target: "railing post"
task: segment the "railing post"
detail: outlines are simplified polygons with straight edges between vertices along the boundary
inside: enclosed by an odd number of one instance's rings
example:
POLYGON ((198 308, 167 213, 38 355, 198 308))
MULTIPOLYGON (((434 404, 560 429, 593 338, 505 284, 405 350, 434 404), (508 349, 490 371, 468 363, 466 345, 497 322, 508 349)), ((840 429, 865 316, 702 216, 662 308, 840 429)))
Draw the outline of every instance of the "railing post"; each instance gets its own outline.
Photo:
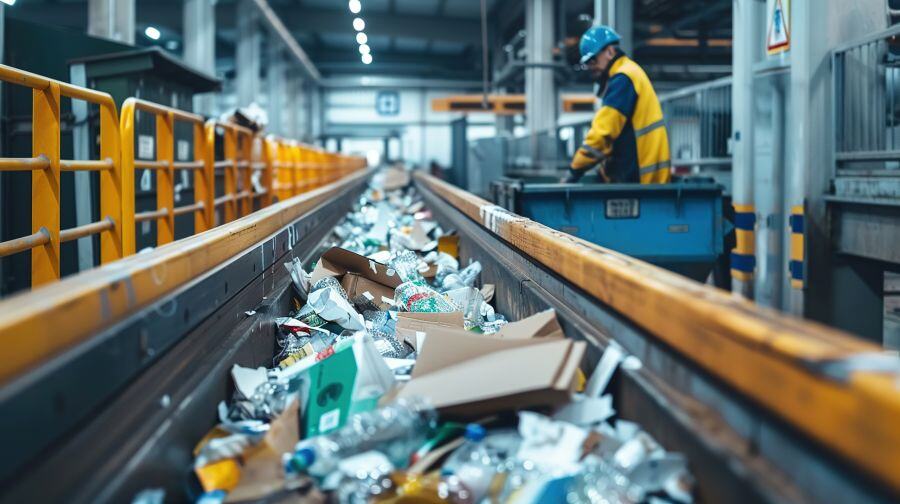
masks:
POLYGON ((231 127, 224 127, 224 158, 228 161, 228 165, 224 170, 224 191, 225 195, 228 199, 224 205, 224 222, 231 222, 237 218, 237 165, 238 161, 237 134, 235 130, 231 127))
POLYGON ((132 255, 136 252, 135 199, 135 188, 134 183, 135 171, 134 138, 135 116, 135 103, 133 99, 128 99, 123 104, 120 117, 121 153, 121 196, 122 218, 120 231, 122 239, 123 253, 125 257, 132 255))
POLYGON ((300 148, 296 141, 291 141, 289 148, 290 163, 292 175, 294 183, 294 189, 292 192, 292 196, 304 193, 306 190, 306 181, 302 169, 302 165, 300 161, 300 148))
POLYGON ((274 193, 274 163, 277 158, 273 154, 273 145, 269 138, 260 135, 261 147, 261 151, 264 164, 264 168, 262 176, 262 185, 267 192, 262 196, 260 204, 262 208, 266 207, 272 204, 274 193))
POLYGON ((156 114, 157 161, 165 163, 165 167, 157 168, 157 210, 166 209, 166 216, 157 220, 157 246, 174 241, 175 228, 174 222, 174 115, 170 111, 164 114, 156 114))
POLYGON ((253 212, 254 203, 252 179, 253 169, 252 159, 253 141, 254 137, 252 132, 245 132, 241 131, 239 134, 239 157, 244 163, 241 174, 241 192, 245 194, 241 201, 241 216, 246 216, 253 212))
POLYGON ((114 224, 114 228, 100 235, 100 263, 105 264, 122 258, 125 254, 123 209, 124 205, 123 167, 120 128, 119 121, 114 103, 100 104, 100 155, 101 159, 112 161, 112 169, 100 171, 100 213, 101 219, 111 219, 114 224))
POLYGON ((46 244, 33 248, 31 254, 32 278, 32 288, 57 280, 60 276, 60 88, 58 83, 50 82, 46 89, 33 89, 33 118, 32 149, 34 157, 43 156, 49 158, 50 164, 46 169, 32 171, 32 233, 45 232, 49 234, 49 240, 46 244))
POLYGON ((202 167, 194 173, 194 199, 196 203, 203 202, 203 211, 194 213, 194 222, 195 234, 212 228, 212 221, 211 216, 214 211, 214 187, 210 176, 211 162, 209 158, 207 131, 203 123, 193 123, 194 152, 193 160, 202 162, 202 167))
POLYGON ((205 136, 204 172, 206 183, 206 187, 208 191, 204 200, 207 207, 203 210, 206 216, 208 229, 213 229, 216 225, 215 182, 215 161, 216 125, 214 119, 209 119, 203 127, 205 136))

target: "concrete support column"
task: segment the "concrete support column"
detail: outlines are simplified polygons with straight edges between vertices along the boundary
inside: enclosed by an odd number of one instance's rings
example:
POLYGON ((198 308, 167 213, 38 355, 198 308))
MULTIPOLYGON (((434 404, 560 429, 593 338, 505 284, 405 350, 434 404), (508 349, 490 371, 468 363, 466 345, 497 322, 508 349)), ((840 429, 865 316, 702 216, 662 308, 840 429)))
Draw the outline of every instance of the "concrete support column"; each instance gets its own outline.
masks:
MULTIPOLYGON (((216 29, 214 0, 184 0, 183 19, 184 61, 198 70, 214 76, 216 72, 215 63, 215 37, 216 29)), ((213 93, 209 93, 195 95, 193 106, 195 112, 208 115, 213 115, 215 106, 213 93)))
POLYGON ((325 106, 324 108, 325 93, 324 89, 318 86, 312 84, 308 87, 309 109, 309 125, 308 132, 310 142, 314 142, 323 134, 325 119, 325 106))
POLYGON ((526 123, 531 139, 531 159, 537 162, 540 156, 539 144, 537 135, 556 128, 558 101, 554 79, 554 71, 551 65, 554 42, 554 8, 552 0, 527 0, 526 9, 526 34, 527 66, 525 72, 526 123))
POLYGON ((239 107, 246 106, 256 101, 260 93, 260 68, 262 35, 260 31, 258 10, 251 0, 238 0, 237 8, 238 40, 236 56, 237 93, 239 107))
POLYGON ((88 34, 93 36, 100 37, 133 45, 135 41, 135 0, 88 0, 88 34))
POLYGON ((301 74, 297 71, 292 71, 288 73, 287 86, 287 131, 291 138, 302 139, 308 134, 306 120, 308 116, 307 110, 308 106, 308 97, 305 88, 305 83, 301 74))
POLYGON ((754 189, 754 63, 761 59, 764 37, 760 31, 761 22, 759 17, 762 13, 759 2, 755 0, 733 0, 733 67, 732 112, 733 202, 736 214, 736 226, 737 246, 732 252, 732 290, 750 299, 754 298, 753 283, 755 256, 755 222, 757 213, 755 208, 754 189))
POLYGON ((629 52, 633 49, 633 0, 594 0, 594 20, 595 24, 602 24, 610 26, 623 38, 620 45, 624 51, 629 52))
POLYGON ((286 136, 290 133, 285 128, 285 119, 288 115, 285 109, 291 105, 291 99, 286 96, 287 77, 286 79, 287 65, 280 44, 275 40, 270 40, 267 74, 267 108, 269 123, 269 131, 282 136, 286 136))

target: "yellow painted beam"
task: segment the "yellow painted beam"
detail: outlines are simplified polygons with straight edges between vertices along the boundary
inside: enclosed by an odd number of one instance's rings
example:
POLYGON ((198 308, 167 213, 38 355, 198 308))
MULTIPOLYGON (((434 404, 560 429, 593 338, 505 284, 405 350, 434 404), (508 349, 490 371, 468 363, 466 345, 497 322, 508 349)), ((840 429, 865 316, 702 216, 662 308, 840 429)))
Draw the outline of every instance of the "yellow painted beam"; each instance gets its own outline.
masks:
POLYGON ((136 255, 66 278, 61 281, 0 301, 0 343, 4 356, 0 363, 0 384, 5 384, 38 365, 83 341, 226 262, 239 253, 269 238, 301 216, 321 204, 332 199, 367 175, 367 171, 360 171, 332 184, 262 209, 244 218, 197 235, 159 247, 148 253, 136 255))
POLYGON ((900 391, 897 374, 866 371, 851 372, 843 383, 816 372, 817 365, 880 353, 880 347, 831 328, 766 309, 725 292, 511 214, 456 187, 419 172, 415 178, 458 209, 530 257, 549 268, 603 302, 728 385, 894 489, 900 492, 900 391))

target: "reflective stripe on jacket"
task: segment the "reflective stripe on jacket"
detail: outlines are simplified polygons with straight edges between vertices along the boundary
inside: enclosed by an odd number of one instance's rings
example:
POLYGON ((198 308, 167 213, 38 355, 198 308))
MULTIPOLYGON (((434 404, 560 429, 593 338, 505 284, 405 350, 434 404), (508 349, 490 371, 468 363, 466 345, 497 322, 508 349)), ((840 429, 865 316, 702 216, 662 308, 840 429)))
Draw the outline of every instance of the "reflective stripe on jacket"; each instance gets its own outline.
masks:
POLYGON ((623 54, 611 65, 607 87, 602 98, 602 105, 593 120, 591 128, 573 159, 572 168, 576 170, 588 169, 603 159, 610 158, 603 173, 604 177, 611 182, 668 183, 672 177, 668 137, 660 104, 649 78, 640 66, 623 54))

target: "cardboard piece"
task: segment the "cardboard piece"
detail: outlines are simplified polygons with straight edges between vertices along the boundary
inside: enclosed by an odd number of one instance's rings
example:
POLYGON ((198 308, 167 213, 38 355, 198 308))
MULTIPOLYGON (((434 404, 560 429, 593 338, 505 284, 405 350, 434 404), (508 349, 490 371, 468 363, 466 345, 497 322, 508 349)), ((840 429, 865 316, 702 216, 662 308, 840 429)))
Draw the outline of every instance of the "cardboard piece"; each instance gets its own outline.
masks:
POLYGON ((416 332, 422 332, 427 334, 429 330, 436 328, 446 328, 464 330, 464 318, 462 312, 427 313, 423 312, 401 312, 397 314, 396 331, 396 335, 397 339, 406 343, 412 347, 417 352, 418 348, 416 332))
POLYGON ((575 383, 576 372, 585 352, 586 344, 557 336, 555 314, 551 310, 517 322, 516 334, 524 336, 528 330, 531 337, 500 338, 469 333, 459 330, 435 325, 428 328, 426 344, 421 348, 412 379, 398 392, 397 397, 426 397, 443 414, 450 417, 469 418, 514 409, 545 406, 558 406, 568 402, 575 383))
POLYGON ((386 168, 377 173, 373 176, 371 186, 382 189, 385 191, 390 191, 406 187, 410 182, 410 176, 408 171, 403 168, 386 168))
POLYGON ((556 318, 555 311, 551 309, 536 314, 521 320, 507 324, 500 329, 494 336, 504 339, 554 338, 560 338, 564 337, 564 333, 556 318))
POLYGON ((282 460, 282 454, 290 452, 299 440, 298 429, 298 401, 293 401, 284 412, 271 422, 269 430, 266 434, 261 443, 244 452, 239 484, 227 494, 226 502, 241 502, 261 499, 284 488, 285 482, 282 460))
POLYGON ((324 253, 317 263, 311 275, 310 283, 314 284, 326 276, 334 277, 339 280, 350 299, 354 299, 366 292, 370 293, 379 309, 386 310, 391 307, 382 298, 394 299, 394 289, 402 283, 398 275, 388 273, 389 267, 366 257, 339 247, 333 247, 324 253))
POLYGON ((358 368, 352 347, 347 347, 322 360, 308 370, 309 386, 306 403, 303 413, 304 433, 304 438, 311 437, 327 433, 338 428, 344 424, 350 412, 358 368))

